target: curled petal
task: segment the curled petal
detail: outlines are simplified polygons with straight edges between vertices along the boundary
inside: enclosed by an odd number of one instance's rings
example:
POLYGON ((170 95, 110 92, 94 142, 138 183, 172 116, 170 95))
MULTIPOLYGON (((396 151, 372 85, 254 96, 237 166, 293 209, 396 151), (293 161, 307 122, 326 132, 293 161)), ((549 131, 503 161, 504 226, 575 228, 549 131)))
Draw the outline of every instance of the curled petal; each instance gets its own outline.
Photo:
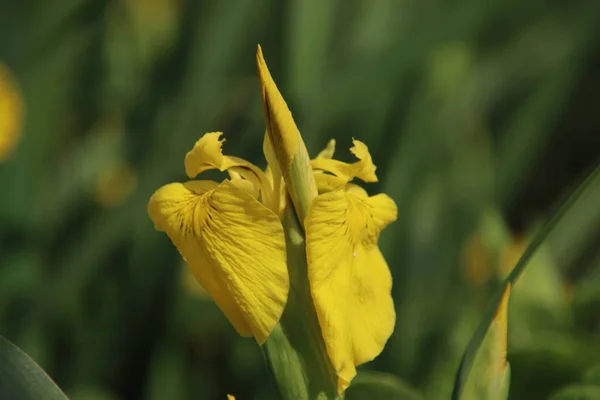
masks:
POLYGON ((311 163, 313 169, 328 172, 347 182, 352 180, 358 178, 366 182, 377 182, 377 177, 375 173, 376 167, 373 162, 367 146, 362 142, 353 139, 353 146, 349 150, 360 160, 354 163, 348 163, 323 157, 312 160, 311 163))
POLYGON ((254 336, 259 344, 263 344, 281 317, 287 298, 289 286, 283 228, 277 216, 248 193, 227 180, 219 184, 208 181, 196 181, 169 184, 157 190, 151 198, 148 207, 148 211, 158 230, 165 231, 187 262, 196 278, 221 309, 238 332, 244 336, 254 336))
POLYGON ((338 390, 340 395, 356 374, 355 366, 371 360, 381 352, 393 330, 395 322, 395 311, 391 294, 392 278, 386 263, 377 245, 380 230, 396 219, 397 211, 394 201, 384 194, 368 197, 364 194, 339 189, 318 196, 313 203, 305 224, 309 283, 323 336, 329 356, 338 376, 338 390))
POLYGON ((222 145, 225 140, 220 138, 223 132, 211 132, 203 135, 195 144, 192 150, 187 153, 185 157, 185 169, 188 177, 193 178, 205 171, 215 169, 222 171, 228 171, 234 174, 233 178, 239 177, 248 181, 260 191, 264 204, 271 204, 273 195, 268 181, 264 173, 257 167, 251 163, 241 158, 223 155, 222 150, 222 145))

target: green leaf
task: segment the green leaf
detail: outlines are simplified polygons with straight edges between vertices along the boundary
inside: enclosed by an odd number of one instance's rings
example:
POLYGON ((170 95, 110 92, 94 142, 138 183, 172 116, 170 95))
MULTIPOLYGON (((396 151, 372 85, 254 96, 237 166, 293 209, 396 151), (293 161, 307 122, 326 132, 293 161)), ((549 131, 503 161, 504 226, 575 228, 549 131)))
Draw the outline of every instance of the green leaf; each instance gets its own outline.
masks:
POLYGON ((17 347, 2 337, 0 337, 0 399, 37 400, 68 400, 64 394, 55 384, 51 379, 29 356, 17 347))
POLYGON ((508 393, 510 382, 510 367, 506 359, 507 343, 507 313, 511 284, 507 283, 494 317, 473 360, 473 366, 462 391, 460 398, 471 400, 483 399, 496 400, 506 400, 508 397, 508 393))
POLYGON ((347 389, 345 396, 345 400, 386 400, 390 399, 399 400, 419 400, 424 397, 410 386, 391 374, 376 372, 367 372, 365 373, 359 373, 353 381, 351 386, 347 389))
MULTIPOLYGON (((560 220, 577 201, 595 179, 600 178, 600 167, 596 167, 583 183, 579 186, 571 196, 567 198, 552 216, 542 229, 537 233, 528 247, 506 279, 501 289, 495 296, 490 307, 473 336, 464 354, 456 376, 452 399, 457 400, 465 398, 466 388, 469 381, 473 366, 477 364, 478 353, 496 318, 502 303, 505 298, 506 291, 514 284, 527 266, 529 262, 538 249, 544 242, 548 236, 555 228, 560 220)), ((474 374, 478 374, 475 370, 474 374)))

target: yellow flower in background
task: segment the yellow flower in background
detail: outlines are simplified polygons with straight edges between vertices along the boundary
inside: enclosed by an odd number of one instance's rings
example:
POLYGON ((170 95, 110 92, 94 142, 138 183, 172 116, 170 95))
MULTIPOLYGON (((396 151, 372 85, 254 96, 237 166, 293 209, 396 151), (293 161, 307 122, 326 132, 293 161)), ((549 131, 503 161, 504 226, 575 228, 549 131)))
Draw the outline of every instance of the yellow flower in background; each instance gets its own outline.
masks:
POLYGON ((462 272, 467 282, 472 286, 476 288, 482 288, 492 277, 494 273, 494 263, 492 251, 486 243, 480 233, 476 233, 468 237, 462 248, 461 257, 462 272))
POLYGON ((135 189, 137 185, 137 177, 134 171, 128 164, 121 162, 108 165, 105 169, 101 170, 95 183, 94 192, 94 198, 99 204, 105 207, 113 207, 121 204, 128 199, 135 189))
POLYGON ((375 167, 366 145, 355 139, 350 150, 359 160, 354 163, 346 163, 332 159, 335 149, 335 141, 330 141, 326 148, 311 162, 290 111, 270 74, 259 45, 257 52, 257 62, 268 135, 299 218, 305 227, 308 276, 311 294, 316 310, 327 352, 338 377, 338 394, 342 393, 356 374, 356 366, 373 359, 382 351, 395 326, 395 310, 391 294, 392 278, 388 267, 377 245, 380 231, 397 218, 397 208, 392 199, 384 194, 368 196, 365 190, 349 182, 356 178, 369 182, 377 182, 375 167))
POLYGON ((215 169, 229 172, 230 178, 219 183, 211 181, 194 180, 183 183, 173 183, 163 186, 154 193, 149 201, 148 212, 158 230, 166 232, 189 265, 195 277, 214 300, 241 336, 254 336, 259 344, 263 344, 281 317, 287 298, 289 286, 283 227, 278 216, 273 188, 261 170, 243 159, 222 155, 221 132, 206 133, 185 156, 185 169, 188 177, 193 178, 204 171, 215 169))
POLYGON ((23 100, 19 89, 10 72, 4 65, 0 63, 0 161, 4 160, 13 149, 18 141, 21 131, 23 108, 23 100))

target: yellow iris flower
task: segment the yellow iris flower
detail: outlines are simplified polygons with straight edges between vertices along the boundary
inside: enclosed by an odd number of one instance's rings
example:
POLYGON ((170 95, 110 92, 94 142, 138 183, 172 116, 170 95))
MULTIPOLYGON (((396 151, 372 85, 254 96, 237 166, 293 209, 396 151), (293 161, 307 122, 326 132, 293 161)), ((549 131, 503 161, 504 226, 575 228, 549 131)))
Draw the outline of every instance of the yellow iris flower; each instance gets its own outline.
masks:
POLYGON ((350 150, 359 159, 354 163, 346 163, 332 159, 336 145, 333 139, 313 161, 305 160, 309 167, 298 166, 298 148, 305 148, 290 112, 270 75, 259 48, 257 59, 268 131, 263 147, 268 166, 265 172, 243 159, 222 155, 221 132, 206 133, 185 157, 185 170, 190 179, 211 168, 229 172, 229 178, 220 183, 194 180, 183 183, 172 183, 158 189, 150 199, 148 211, 157 229, 166 232, 187 262, 195 276, 242 336, 254 336, 259 344, 264 343, 283 313, 290 285, 287 266, 284 229, 282 218, 285 208, 294 206, 305 231, 307 268, 310 291, 329 358, 338 376, 338 394, 343 393, 356 373, 356 366, 373 359, 381 352, 395 325, 395 312, 391 295, 392 277, 377 244, 381 230, 397 218, 396 204, 386 194, 368 196, 365 190, 349 182, 356 178, 368 182, 376 182, 375 166, 365 144, 355 139, 350 150), (293 202, 285 202, 287 192, 293 202), (297 210, 305 205, 306 211, 297 210))

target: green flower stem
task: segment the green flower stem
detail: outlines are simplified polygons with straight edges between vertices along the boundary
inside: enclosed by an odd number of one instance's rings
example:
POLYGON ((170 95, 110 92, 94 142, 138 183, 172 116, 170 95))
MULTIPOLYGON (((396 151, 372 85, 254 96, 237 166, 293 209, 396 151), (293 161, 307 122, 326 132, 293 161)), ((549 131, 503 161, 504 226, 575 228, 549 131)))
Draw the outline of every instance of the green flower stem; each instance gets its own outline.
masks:
POLYGON ((283 400, 317 400, 337 399, 337 377, 329 360, 322 337, 315 309, 310 294, 308 281, 304 241, 304 237, 292 210, 288 209, 284 216, 284 222, 291 285, 287 304, 280 322, 263 347, 264 352, 280 394, 283 400))

